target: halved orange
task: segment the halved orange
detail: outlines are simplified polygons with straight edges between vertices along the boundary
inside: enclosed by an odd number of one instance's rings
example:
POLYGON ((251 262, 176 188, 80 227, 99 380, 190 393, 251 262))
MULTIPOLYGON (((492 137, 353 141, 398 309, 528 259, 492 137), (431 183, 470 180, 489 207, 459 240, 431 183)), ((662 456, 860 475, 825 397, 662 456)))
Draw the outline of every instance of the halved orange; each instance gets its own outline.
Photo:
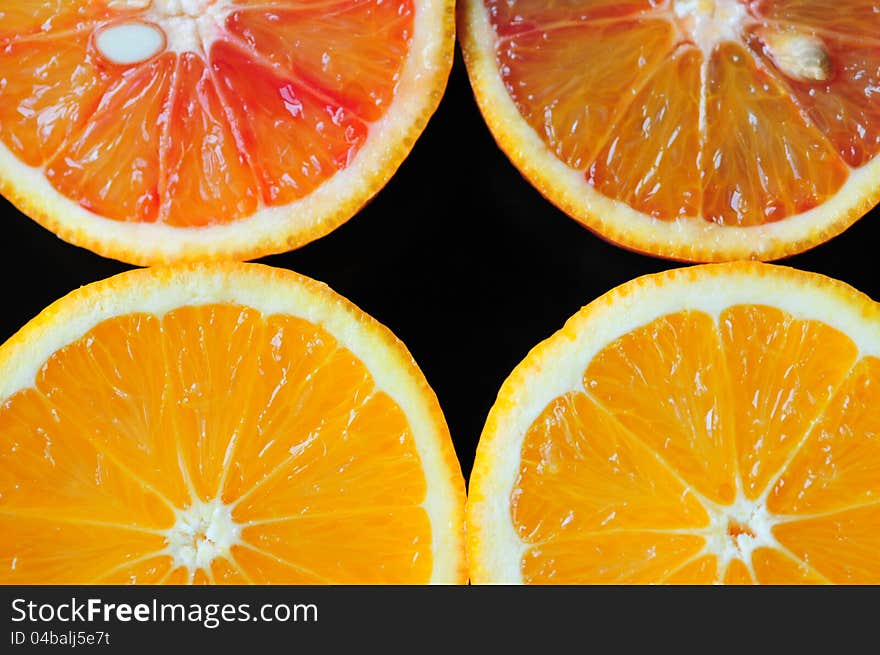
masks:
POLYGON ((823 276, 764 264, 743 262, 692 267, 643 277, 616 288, 578 312, 562 330, 535 348, 505 381, 482 434, 470 483, 467 522, 470 575, 475 583, 880 583, 880 306, 848 286, 823 276))
POLYGON ((499 144, 524 175, 552 202, 606 239, 628 248, 680 260, 715 261, 749 258, 769 260, 804 251, 840 233, 880 200, 880 105, 877 101, 880 67, 880 14, 869 0, 582 0, 464 0, 459 10, 463 49, 478 103, 499 144))
POLYGON ((453 0, 72 0, 65 2, 18 0, 0 8, 0 191, 26 213, 64 239, 108 256, 139 264, 218 258, 246 259, 299 247, 341 225, 383 186, 404 159, 440 100, 451 64, 454 38, 453 0))
POLYGON ((404 346, 385 328, 323 285, 289 272, 256 265, 204 264, 132 271, 75 291, 40 314, 0 349, 0 583, 458 583, 466 581, 463 534, 464 482, 437 399, 404 346))

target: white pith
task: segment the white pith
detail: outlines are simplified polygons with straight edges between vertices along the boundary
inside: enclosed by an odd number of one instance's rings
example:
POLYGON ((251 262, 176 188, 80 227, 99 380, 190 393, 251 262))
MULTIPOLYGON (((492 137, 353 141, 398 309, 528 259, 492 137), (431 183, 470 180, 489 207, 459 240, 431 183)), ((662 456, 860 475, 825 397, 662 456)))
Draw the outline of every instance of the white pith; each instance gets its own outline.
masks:
POLYGON ((718 45, 725 41, 741 41, 742 31, 748 19, 748 13, 744 4, 738 0, 674 0, 672 10, 677 19, 676 22, 684 37, 699 47, 707 59, 718 45))
MULTIPOLYGON (((374 392, 385 392, 406 415, 425 478, 426 496, 421 505, 431 522, 431 548, 434 564, 430 583, 453 584, 461 583, 462 519, 460 490, 450 483, 446 464, 455 460, 445 423, 441 431, 436 420, 442 415, 429 387, 410 356, 389 344, 390 333, 322 284, 292 273, 257 265, 238 265, 233 272, 202 265, 186 272, 165 268, 157 280, 150 269, 138 269, 77 290, 54 304, 0 347, 0 405, 18 391, 34 386, 40 366, 57 350, 77 340, 102 321, 125 314, 145 312, 160 317, 180 307, 219 303, 230 303, 252 308, 266 317, 278 314, 297 317, 322 327, 364 364, 374 380, 374 392)), ((249 524, 236 525, 230 516, 240 498, 227 506, 215 498, 206 502, 190 487, 189 502, 185 508, 175 506, 177 521, 166 533, 166 548, 149 556, 169 555, 193 573, 206 562, 229 551, 249 524), (201 542, 201 552, 186 549, 191 535, 201 542)))
POLYGON ((227 18, 234 8, 229 0, 216 0, 212 2, 208 0, 202 2, 181 0, 180 4, 171 0, 156 0, 147 16, 153 15, 155 21, 165 31, 168 42, 168 50, 177 53, 188 52, 209 52, 211 44, 216 40, 227 18))
POLYGON ((175 525, 166 532, 167 552, 173 559, 174 567, 185 567, 191 574, 198 570, 210 571, 212 562, 219 557, 229 556, 231 547, 240 543, 241 527, 232 518, 232 508, 218 499, 206 502, 197 499, 187 508, 178 510, 175 525))
MULTIPOLYGON (((111 219, 92 212, 55 189, 46 178, 44 166, 30 166, 19 159, 4 143, 0 141, 0 190, 22 210, 61 238, 105 255, 143 266, 187 260, 237 259, 293 249, 326 234, 349 218, 392 176, 437 104, 452 58, 451 0, 416 0, 410 50, 398 77, 395 97, 383 115, 370 125, 367 138, 348 165, 334 174, 309 194, 286 205, 262 205, 252 214, 228 223, 196 228, 178 227, 161 222, 143 223, 111 219)), ((194 3, 164 1, 165 10, 160 17, 155 5, 147 0, 112 0, 111 8, 147 10, 144 14, 170 24, 172 18, 191 20, 194 3)), ((210 5, 208 14, 216 20, 225 10, 247 9, 247 4, 235 5, 232 0, 225 0, 210 5)), ((187 28, 178 36, 166 33, 171 48, 180 49, 194 41, 193 32, 187 28)), ((202 52, 203 39, 195 52, 202 52)))
MULTIPOLYGON (((461 37, 470 79, 482 112, 501 147, 524 175, 550 200, 570 215, 611 241, 629 248, 681 260, 709 262, 742 259, 773 259, 800 252, 813 245, 837 235, 871 208, 880 194, 880 157, 875 157, 858 168, 853 169, 839 190, 816 207, 782 220, 751 226, 719 225, 698 215, 680 217, 673 221, 661 220, 600 192, 587 181, 584 170, 572 168, 563 162, 521 115, 502 78, 496 60, 496 47, 499 42, 483 0, 463 0, 461 37)), ((740 42, 743 31, 757 22, 745 2, 681 0, 662 3, 642 15, 647 18, 667 20, 678 27, 678 46, 697 47, 704 52, 726 40, 740 42), (733 21, 729 26, 720 22, 722 15, 733 21)), ((706 92, 701 92, 700 134, 706 131, 706 92)), ((707 62, 704 57, 703 86, 705 90, 707 62)))
POLYGON ((711 526, 703 535, 706 540, 706 553, 717 555, 719 562, 719 569, 724 570, 732 559, 740 559, 749 567, 752 551, 762 546, 775 547, 779 545, 770 530, 772 523, 772 518, 762 503, 751 502, 740 496, 731 506, 709 509, 711 526), (732 521, 748 529, 751 534, 743 533, 734 536, 730 535, 730 526, 732 521))
MULTIPOLYGON (((665 315, 685 310, 702 311, 718 321, 722 310, 734 305, 751 304, 774 306, 798 319, 819 320, 849 336, 859 349, 859 358, 880 356, 880 311, 864 312, 865 298, 843 284, 831 289, 806 282, 791 270, 761 265, 759 270, 734 272, 726 275, 693 274, 700 269, 681 269, 658 276, 638 279, 594 301, 569 320, 564 328, 533 349, 528 359, 519 365, 504 382, 482 435, 471 480, 468 512, 469 543, 480 542, 479 559, 470 551, 472 571, 479 580, 506 583, 523 583, 522 559, 532 545, 522 540, 512 520, 510 498, 519 474, 523 441, 531 425, 555 398, 574 392, 590 394, 583 386, 583 373, 596 355, 612 341, 665 315), (475 487, 486 491, 476 495, 475 487)), ((705 509, 710 521, 696 529, 668 530, 672 533, 697 535, 706 540, 703 549, 682 565, 711 554, 718 558, 719 583, 730 560, 739 559, 750 568, 750 555, 755 549, 766 546, 784 553, 804 567, 809 566, 787 551, 773 536, 772 526, 797 517, 772 515, 765 506, 768 495, 788 464, 788 460, 756 499, 748 500, 740 489, 731 505, 720 505, 684 484, 705 509), (734 540, 727 532, 732 519, 752 532, 754 538, 744 533, 734 540)))

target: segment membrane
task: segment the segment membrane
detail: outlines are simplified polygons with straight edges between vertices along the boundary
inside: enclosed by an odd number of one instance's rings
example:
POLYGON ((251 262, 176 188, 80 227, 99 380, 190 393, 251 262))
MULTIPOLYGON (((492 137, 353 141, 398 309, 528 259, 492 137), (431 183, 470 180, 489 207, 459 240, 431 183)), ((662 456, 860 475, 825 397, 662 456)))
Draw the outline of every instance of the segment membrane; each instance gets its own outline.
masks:
POLYGON ((160 173, 160 127, 167 122, 172 77, 176 62, 173 55, 166 54, 155 60, 127 70, 112 84, 79 133, 74 136, 49 163, 46 169, 46 177, 56 189, 90 211, 122 221, 153 222, 158 218, 160 173))
POLYGON ((27 165, 41 166, 91 118, 103 95, 115 76, 101 68, 88 48, 89 38, 88 31, 30 42, 14 43, 0 48, 0 138, 8 148, 27 165))
POLYGON ((646 20, 566 26, 517 34, 497 44, 496 55, 504 83, 522 115, 560 159, 575 169, 586 169, 604 143, 607 132, 623 106, 635 98, 642 80, 647 77, 671 49, 674 34, 671 24, 661 20, 646 20))
POLYGON ((621 530, 697 528, 708 524, 708 516, 700 504, 676 477, 650 450, 628 435, 626 429, 583 393, 571 393, 554 400, 532 425, 523 442, 519 475, 511 496, 512 518, 521 539, 527 543, 577 539, 584 534, 621 530))
POLYGON ((275 70, 254 62, 235 47, 223 42, 217 42, 212 50, 210 64, 214 69, 221 93, 241 136, 244 149, 249 153, 261 188, 263 201, 270 205, 286 204, 306 195, 331 176, 348 165, 365 141, 368 129, 366 125, 334 101, 320 97, 303 85, 281 76, 275 70))
MULTIPOLYGON (((363 407, 375 387, 365 366, 324 330, 301 319, 285 316, 274 316, 267 318, 263 342, 255 349, 256 367, 262 373, 252 380, 249 395, 255 411, 246 418, 242 429, 249 437, 238 441, 234 457, 231 461, 223 492, 224 503, 239 500, 259 484, 270 484, 275 471, 282 476, 278 483, 283 484, 286 477, 310 471, 329 451, 330 446, 342 447, 342 458, 350 455, 345 448, 349 424, 363 407)), ((240 510, 253 519, 258 507, 241 500, 240 510)), ((289 507, 284 515, 294 512, 289 507)))
POLYGON ((837 584, 880 584, 880 558, 876 557, 880 549, 880 503, 869 505, 816 518, 782 524, 773 528, 775 537, 797 557, 831 582, 837 584))
POLYGON ((171 508, 161 496, 145 488, 138 476, 130 474, 125 461, 118 461, 107 455, 92 436, 102 428, 97 417, 85 423, 91 430, 87 430, 34 389, 26 389, 9 398, 0 408, 0 514, 12 516, 31 516, 70 522, 105 523, 150 529, 165 529, 173 525, 175 517, 171 508))
POLYGON ((783 514, 808 514, 840 510, 848 506, 880 500, 880 414, 877 410, 877 400, 880 395, 880 359, 867 357, 859 361, 852 373, 838 390, 825 412, 776 484, 768 500, 770 511, 783 514))
POLYGON ((827 582, 807 564, 799 561, 787 554, 774 548, 758 548, 752 554, 752 563, 758 583, 768 585, 813 584, 822 584, 827 582))
POLYGON ((701 54, 710 58, 702 72, 697 49, 686 53, 691 42, 686 19, 670 10, 637 1, 622 3, 540 0, 536 2, 483 0, 496 35, 495 52, 500 75, 520 114, 559 159, 576 170, 587 170, 587 181, 604 195, 623 202, 642 213, 666 221, 697 215, 718 225, 749 226, 774 222, 814 209, 836 194, 849 177, 850 167, 863 166, 880 151, 880 112, 873 98, 880 83, 880 39, 876 39, 878 15, 864 3, 833 4, 800 1, 759 3, 756 11, 772 20, 739 17, 746 23, 727 34, 711 32, 701 54), (831 71, 825 79, 806 79, 776 65, 761 34, 802 34, 818 43, 831 71))
POLYGON ((549 403, 523 436, 518 475, 510 496, 511 520, 525 551, 520 564, 525 582, 563 582, 780 584, 878 581, 876 526, 880 515, 880 421, 875 410, 880 387, 880 358, 859 356, 858 347, 848 336, 820 321, 797 319, 773 306, 735 305, 720 311, 717 321, 707 314, 689 310, 665 315, 612 341, 595 355, 584 373, 584 392, 568 392, 549 403), (717 556, 727 563, 719 572, 717 556))
POLYGON ((180 56, 177 80, 165 143, 163 167, 165 174, 161 211, 162 220, 168 224, 184 227, 195 227, 224 223, 252 214, 259 205, 259 189, 246 157, 239 149, 213 82, 201 58, 190 52, 180 56))
POLYGON ((326 5, 292 4, 291 10, 245 11, 234 13, 227 22, 229 31, 244 41, 250 50, 295 76, 297 80, 329 95, 343 107, 366 121, 377 121, 390 105, 411 42, 415 9, 413 0, 353 0, 326 5))
POLYGON ((210 305, 180 308, 167 313, 162 320, 163 336, 162 348, 166 359, 166 381, 164 410, 168 416, 169 436, 176 435, 177 441, 173 446, 179 457, 189 484, 198 498, 206 502, 218 496, 228 465, 228 459, 237 440, 247 438, 245 421, 251 407, 252 389, 258 374, 257 351, 252 345, 266 341, 261 316, 254 310, 232 305, 210 305))
POLYGON ((695 49, 687 48, 680 51, 659 68, 616 123, 607 142, 588 171, 588 179, 592 185, 605 194, 623 201, 638 210, 660 219, 700 215, 701 187, 699 164, 700 141, 699 126, 702 53, 695 49))
MULTIPOLYGON (((417 507, 425 498, 427 489, 406 417, 397 405, 383 392, 375 392, 346 413, 342 402, 338 409, 329 406, 323 419, 317 410, 312 421, 317 425, 302 444, 295 443, 300 431, 291 431, 285 440, 292 453, 270 477, 259 480, 235 508, 234 517, 239 521, 274 520, 287 517, 291 520, 308 519, 316 515, 345 517, 417 507), (336 414, 346 417, 344 421, 331 421, 336 414)), ((326 368, 328 372, 339 369, 331 365, 326 368)))
POLYGON ((627 428, 672 466, 685 481, 704 496, 721 503, 731 503, 736 493, 736 470, 729 380, 714 320, 704 312, 684 311, 665 316, 616 339, 593 358, 584 374, 584 387, 627 428))
POLYGON ((37 37, 62 31, 83 31, 93 27, 98 20, 122 13, 109 10, 104 0, 8 0, 0 8, 0 47, 7 41, 27 37, 37 37))
POLYGON ((776 81, 756 66, 751 55, 738 45, 726 42, 717 49, 709 62, 706 107, 707 134, 702 160, 703 178, 703 214, 705 218, 721 225, 750 226, 776 221, 808 210, 822 203, 842 186, 848 176, 848 169, 829 143, 811 126, 804 122, 799 109, 776 81))
POLYGON ((765 43, 757 34, 748 44, 763 57, 764 64, 774 71, 776 79, 783 81, 813 123, 830 141, 847 164, 853 167, 863 166, 880 151, 880 102, 877 97, 880 92, 880 43, 857 43, 827 34, 816 35, 827 53, 831 69, 830 78, 820 81, 800 80, 787 75, 776 67, 765 43))
POLYGON ((243 574, 255 584, 276 584, 309 585, 327 584, 328 580, 320 576, 304 566, 293 563, 256 549, 251 546, 233 546, 232 551, 235 559, 243 574))
POLYGON ((663 582, 667 584, 690 585, 705 585, 712 584, 717 579, 717 569, 718 561, 716 555, 707 555, 690 562, 664 579, 663 582))
POLYGON ((747 498, 754 500, 766 490, 819 414, 824 411, 831 395, 851 369, 858 355, 858 348, 849 337, 819 321, 795 320, 788 314, 770 306, 739 305, 723 310, 719 321, 733 395, 738 461, 743 490, 747 498))
POLYGON ((222 496, 248 544, 232 547, 237 564, 223 563, 195 572, 192 583, 257 581, 312 583, 324 581, 425 582, 433 569, 430 520, 423 506, 427 485, 408 420, 398 404, 377 388, 364 364, 319 326, 290 316, 264 316, 249 308, 223 303, 178 308, 163 315, 135 314, 108 319, 50 357, 38 375, 35 388, 16 393, 0 409, 0 523, 14 524, 18 537, 0 551, 0 574, 11 581, 70 582, 149 582, 190 580, 158 556, 167 545, 165 533, 177 521, 175 511, 222 496), (79 557, 89 558, 89 565, 80 568, 79 557))
POLYGON ((725 572, 723 581, 725 585, 753 585, 755 582, 747 566, 741 559, 735 558, 730 561, 725 572))

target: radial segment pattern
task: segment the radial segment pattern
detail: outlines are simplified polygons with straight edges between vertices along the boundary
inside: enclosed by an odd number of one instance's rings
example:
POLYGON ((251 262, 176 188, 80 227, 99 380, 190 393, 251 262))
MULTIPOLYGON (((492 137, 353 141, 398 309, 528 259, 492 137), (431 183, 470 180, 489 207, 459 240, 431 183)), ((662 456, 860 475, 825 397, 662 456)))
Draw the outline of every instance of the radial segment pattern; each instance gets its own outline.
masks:
POLYGON ((107 256, 142 265, 211 260, 245 260, 298 247, 328 233, 352 217, 395 173, 441 100, 453 58, 455 20, 449 0, 23 0, 0 6, 0 191, 21 211, 65 240, 107 256))
POLYGON ((858 175, 880 152, 880 104, 875 96, 880 85, 880 16, 872 3, 861 0, 844 1, 636 0, 626 2, 550 0, 476 0, 466 15, 466 51, 482 108, 505 150, 546 195, 614 241, 641 250, 690 259, 764 258, 806 248, 818 238, 810 232, 836 233, 869 208, 877 175, 858 175), (772 225, 806 216, 801 227, 750 235, 708 230, 706 226, 741 228, 772 225), (501 109, 495 96, 502 87, 516 109, 501 109), (522 119, 540 144, 511 124, 514 116, 522 119), (591 200, 583 185, 619 205, 591 200), (556 168, 537 150, 545 150, 572 173, 556 168), (680 235, 649 221, 678 224, 680 235), (826 204, 827 219, 810 213, 826 204), (786 242, 779 249, 758 240, 786 242))
POLYGON ((862 355, 852 338, 819 320, 798 319, 770 305, 731 305, 716 316, 692 309, 664 315, 612 341, 595 355, 584 372, 581 389, 558 397, 547 405, 525 433, 518 472, 510 498, 511 520, 524 549, 521 564, 522 580, 535 583, 766 583, 770 584, 880 582, 877 549, 880 545, 880 421, 876 409, 880 391, 880 358, 862 355))
POLYGON ((392 100, 413 32, 413 0, 258 0, 129 0, 121 2, 57 2, 26 0, 0 10, 0 140, 26 164, 41 169, 54 188, 92 212, 117 220, 193 227, 228 222, 250 215, 260 207, 283 205, 304 196, 348 164, 362 146, 372 123, 382 117, 392 100), (154 43, 143 35, 150 29, 157 35, 154 43))
POLYGON ((221 303, 177 308, 162 315, 135 313, 105 320, 52 355, 39 370, 34 385, 15 393, 0 406, 0 526, 12 538, 0 540, 0 580, 8 583, 230 583, 427 582, 432 572, 432 528, 425 508, 426 480, 409 421, 399 405, 377 386, 363 362, 322 327, 295 316, 266 314, 237 304, 221 303))

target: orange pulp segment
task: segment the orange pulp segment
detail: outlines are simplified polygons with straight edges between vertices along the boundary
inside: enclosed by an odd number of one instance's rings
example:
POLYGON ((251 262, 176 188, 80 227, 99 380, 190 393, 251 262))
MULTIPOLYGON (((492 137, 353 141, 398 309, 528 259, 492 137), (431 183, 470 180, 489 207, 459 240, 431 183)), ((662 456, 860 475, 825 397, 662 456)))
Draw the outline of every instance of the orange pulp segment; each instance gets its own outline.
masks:
POLYGON ((880 396, 880 307, 859 293, 819 276, 774 267, 742 264, 679 270, 642 278, 613 291, 575 315, 562 332, 534 350, 503 387, 482 438, 471 482, 469 520, 472 577, 476 582, 577 583, 880 583, 880 562, 869 554, 880 545, 878 525, 880 485, 880 427, 875 410, 880 396), (555 398, 549 390, 574 377, 582 362, 587 363, 575 388, 555 398), (724 286, 741 285, 728 296, 724 286))
MULTIPOLYGON (((391 394, 400 391, 380 386, 362 359, 318 322, 282 312, 261 311, 240 302, 224 301, 174 307, 166 312, 128 311, 101 321, 53 353, 41 365, 32 383, 4 399, 0 408, 0 518, 6 538, 0 540, 0 580, 9 583, 148 583, 178 581, 305 583, 420 583, 459 574, 443 563, 450 553, 437 548, 456 521, 438 523, 425 504, 437 502, 429 492, 425 450, 408 415, 391 394)), ((457 474, 442 463, 441 496, 455 489, 457 474)), ((245 285, 254 272, 233 270, 226 280, 245 285)), ((159 284, 150 271, 139 275, 142 287, 159 284)), ((274 293, 284 293, 284 277, 274 280, 274 293)), ((350 329, 364 330, 363 318, 353 317, 350 329)), ((138 281, 118 282, 117 295, 138 281)), ((330 293, 318 288, 315 303, 330 293)), ((452 445, 439 442, 447 456, 452 445)))

